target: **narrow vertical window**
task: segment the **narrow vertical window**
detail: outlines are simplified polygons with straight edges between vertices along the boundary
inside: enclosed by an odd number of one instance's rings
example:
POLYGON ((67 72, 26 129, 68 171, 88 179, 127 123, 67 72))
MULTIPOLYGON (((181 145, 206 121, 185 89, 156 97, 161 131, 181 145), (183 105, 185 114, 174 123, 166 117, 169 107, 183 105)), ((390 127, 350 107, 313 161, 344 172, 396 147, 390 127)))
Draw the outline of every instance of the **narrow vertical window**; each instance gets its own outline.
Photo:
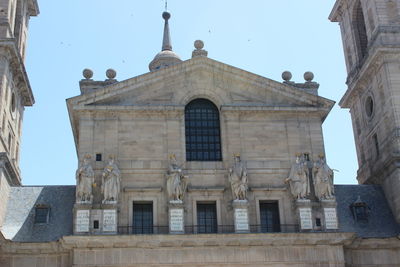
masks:
POLYGON ((361 1, 358 1, 355 8, 354 13, 354 19, 353 21, 356 43, 358 50, 359 58, 360 62, 367 54, 368 43, 368 39, 366 29, 365 20, 362 7, 361 1))
POLYGON ((373 137, 373 142, 375 146, 376 156, 377 157, 379 157, 380 154, 379 145, 377 134, 374 134, 373 137))
POLYGON ((211 101, 204 99, 197 99, 190 102, 185 109, 185 126, 186 148, 186 161, 222 161, 220 130, 220 122, 218 109, 211 101))

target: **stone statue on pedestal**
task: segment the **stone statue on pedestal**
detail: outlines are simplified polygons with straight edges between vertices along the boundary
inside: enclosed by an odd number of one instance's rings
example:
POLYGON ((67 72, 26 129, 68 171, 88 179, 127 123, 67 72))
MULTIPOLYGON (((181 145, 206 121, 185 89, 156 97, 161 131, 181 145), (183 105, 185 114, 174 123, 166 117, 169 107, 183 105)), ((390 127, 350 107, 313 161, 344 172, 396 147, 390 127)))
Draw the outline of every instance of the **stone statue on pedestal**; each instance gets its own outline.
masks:
POLYGON ((231 187, 234 200, 247 200, 248 180, 247 174, 247 170, 245 166, 241 160, 239 154, 235 154, 234 157, 234 162, 233 166, 229 169, 229 180, 231 184, 231 187))
POLYGON ((325 200, 334 199, 334 185, 333 181, 334 175, 333 170, 329 167, 325 161, 325 159, 324 155, 319 155, 319 160, 314 163, 313 169, 314 185, 316 197, 320 200, 325 200))
POLYGON ((103 203, 106 204, 113 204, 117 203, 120 191, 120 183, 121 173, 118 167, 115 162, 115 156, 110 154, 109 159, 109 160, 103 171, 102 176, 102 192, 104 197, 103 199, 103 203))
POLYGON ((92 186, 94 182, 94 172, 90 162, 91 156, 88 154, 84 156, 83 161, 80 165, 76 172, 76 180, 77 184, 76 191, 76 202, 79 203, 91 203, 93 198, 92 191, 92 186))
POLYGON ((296 154, 296 162, 292 165, 291 170, 289 176, 285 181, 285 183, 289 183, 291 192, 294 198, 298 200, 302 200, 307 199, 307 197, 310 193, 310 187, 309 172, 306 161, 301 157, 301 154, 296 154))
POLYGON ((178 165, 175 154, 171 154, 170 157, 170 161, 169 168, 166 175, 167 179, 167 190, 170 201, 183 201, 184 196, 187 188, 188 180, 188 176, 183 175, 182 168, 182 167, 178 165))

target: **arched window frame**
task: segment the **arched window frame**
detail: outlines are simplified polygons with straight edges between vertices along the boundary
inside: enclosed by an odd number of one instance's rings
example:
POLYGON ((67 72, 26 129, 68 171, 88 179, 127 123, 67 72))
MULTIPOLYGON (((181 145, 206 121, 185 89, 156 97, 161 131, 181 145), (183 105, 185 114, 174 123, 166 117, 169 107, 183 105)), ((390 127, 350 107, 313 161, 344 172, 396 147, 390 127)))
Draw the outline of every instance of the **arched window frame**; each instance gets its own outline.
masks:
POLYGON ((222 153, 221 130, 219 109, 217 107, 212 101, 204 98, 196 98, 188 103, 185 108, 185 136, 186 158, 187 161, 222 161, 222 153))

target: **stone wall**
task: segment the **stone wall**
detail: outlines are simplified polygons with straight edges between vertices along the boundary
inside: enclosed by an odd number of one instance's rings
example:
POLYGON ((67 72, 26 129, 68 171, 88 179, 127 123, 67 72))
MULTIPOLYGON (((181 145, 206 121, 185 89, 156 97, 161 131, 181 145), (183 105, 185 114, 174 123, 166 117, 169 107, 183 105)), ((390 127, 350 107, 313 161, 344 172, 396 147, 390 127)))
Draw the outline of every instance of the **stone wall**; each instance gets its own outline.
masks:
POLYGON ((9 196, 10 186, 8 182, 5 174, 3 173, 4 169, 2 168, 0 168, 0 228, 2 227, 6 212, 9 196))
POLYGON ((110 267, 125 266, 129 267, 148 266, 160 267, 173 266, 216 266, 247 266, 251 267, 272 266, 295 266, 299 267, 318 266, 340 267, 349 266, 353 267, 372 266, 398 266, 400 262, 399 252, 400 244, 399 239, 356 239, 352 233, 308 233, 306 234, 249 234, 207 235, 111 236, 92 236, 88 237, 78 236, 63 237, 60 241, 52 243, 42 243, 34 244, 6 242, 0 243, 0 267, 83 267, 87 266, 110 267))
POLYGON ((345 248, 345 254, 346 266, 351 267, 360 267, 364 266, 379 267, 392 267, 400 265, 400 243, 398 238, 388 238, 384 239, 357 239, 350 245, 345 248))
POLYGON ((197 224, 195 211, 196 201, 211 201, 217 204, 218 225, 233 225, 232 193, 228 179, 228 170, 233 162, 233 154, 240 153, 242 161, 246 162, 249 179, 250 224, 260 224, 257 207, 260 201, 269 200, 278 201, 282 224, 297 224, 290 195, 284 182, 288 175, 296 153, 308 153, 311 161, 317 160, 319 154, 324 153, 322 121, 334 103, 314 95, 310 95, 293 86, 272 81, 206 58, 196 58, 175 66, 133 78, 68 100, 74 134, 80 160, 86 153, 91 155, 102 154, 102 161, 92 161, 95 174, 94 204, 100 204, 102 199, 101 190, 101 174, 109 155, 115 155, 121 172, 121 198, 119 209, 119 225, 130 226, 132 218, 132 202, 153 201, 154 225, 168 226, 168 200, 165 186, 170 154, 174 154, 189 178, 189 185, 185 200, 185 221, 187 226, 197 224), (222 161, 210 162, 186 161, 185 132, 185 106, 192 100, 197 98, 206 98, 218 107, 220 118, 222 161))

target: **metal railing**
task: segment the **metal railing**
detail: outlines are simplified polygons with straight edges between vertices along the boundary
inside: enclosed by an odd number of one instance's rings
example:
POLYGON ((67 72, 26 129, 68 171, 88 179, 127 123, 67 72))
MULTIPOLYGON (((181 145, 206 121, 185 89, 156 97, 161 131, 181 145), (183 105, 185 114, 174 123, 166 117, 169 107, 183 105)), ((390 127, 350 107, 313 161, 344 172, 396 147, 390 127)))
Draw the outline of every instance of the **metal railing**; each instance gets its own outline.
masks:
MULTIPOLYGON (((235 231, 235 225, 215 225, 217 226, 209 225, 193 225, 184 227, 184 234, 220 234, 243 233, 295 233, 300 232, 299 225, 286 225, 249 225, 249 231, 235 231)), ((118 226, 118 234, 124 235, 135 234, 170 234, 169 226, 118 226)))

